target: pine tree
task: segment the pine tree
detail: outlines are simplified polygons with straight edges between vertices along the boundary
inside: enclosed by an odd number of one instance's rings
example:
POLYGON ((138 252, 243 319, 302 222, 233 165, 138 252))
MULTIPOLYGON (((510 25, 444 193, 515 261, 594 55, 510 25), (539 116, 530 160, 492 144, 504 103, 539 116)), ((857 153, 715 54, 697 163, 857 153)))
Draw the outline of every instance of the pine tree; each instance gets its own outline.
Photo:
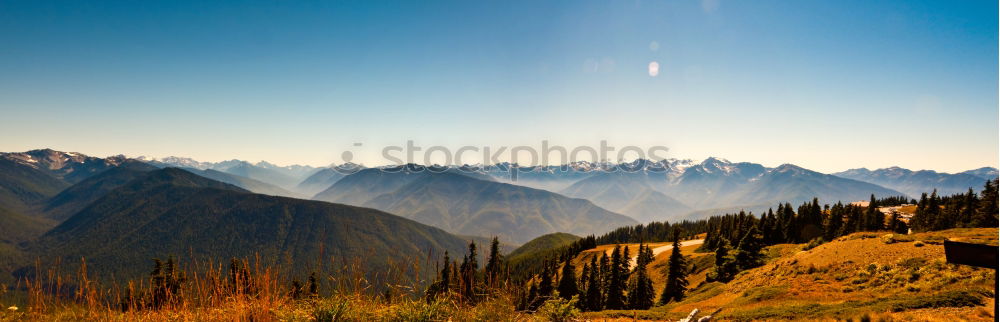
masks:
POLYGON ((538 296, 544 300, 551 296, 554 290, 553 281, 552 275, 554 274, 552 267, 547 261, 544 265, 543 270, 538 287, 538 296))
POLYGON ((980 199, 978 208, 973 217, 970 223, 972 227, 998 227, 998 186, 1000 186, 1000 180, 991 180, 986 182, 984 189, 980 195, 980 199))
POLYGON ((316 277, 316 273, 312 272, 309 277, 308 280, 308 290, 309 294, 311 297, 315 297, 319 295, 319 288, 318 281, 316 277))
POLYGON ((710 277, 715 281, 726 282, 731 281, 738 271, 738 268, 734 257, 730 253, 731 248, 728 242, 726 241, 716 249, 715 256, 715 266, 714 275, 710 277))
POLYGON ((761 253, 763 246, 762 237, 756 229, 751 229, 744 235, 737 247, 737 251, 735 257, 736 264, 739 270, 745 270, 757 267, 763 264, 763 254, 761 253))
POLYGON ((962 204, 957 216, 953 219, 957 227, 970 227, 975 216, 979 202, 977 195, 971 187, 969 189, 962 199, 962 204))
POLYGON ((528 293, 526 297, 524 308, 528 310, 533 310, 538 307, 538 304, 543 301, 539 298, 538 294, 539 290, 537 284, 531 281, 528 293))
POLYGON ((498 237, 492 239, 489 256, 485 269, 487 281, 491 287, 499 286, 496 284, 499 283, 502 278, 502 254, 500 254, 498 237))
POLYGON ((635 275, 629 289, 627 301, 627 307, 630 309, 636 309, 640 310, 649 309, 653 304, 655 295, 654 292, 652 282, 648 275, 647 266, 652 260, 652 253, 648 246, 640 245, 638 253, 637 265, 635 269, 635 275))
POLYGON ((864 215, 865 221, 863 230, 868 231, 875 231, 884 229, 884 220, 885 216, 878 209, 877 205, 877 201, 873 193, 870 198, 869 204, 864 215))
POLYGON ((470 300, 474 299, 478 282, 477 273, 479 268, 478 265, 476 245, 475 242, 471 242, 469 246, 469 253, 464 259, 460 268, 461 274, 461 294, 465 299, 470 300))
POLYGON ((443 262, 443 268, 440 269, 438 276, 438 280, 431 284, 427 289, 428 300, 439 294, 448 292, 451 285, 451 271, 452 269, 450 265, 451 261, 448 251, 445 251, 443 262))
POLYGON ((672 301, 683 299, 688 285, 687 277, 689 270, 687 259, 681 253, 680 247, 679 234, 675 233, 672 251, 668 261, 668 268, 666 284, 661 294, 659 304, 666 304, 672 301))
POLYGON ((291 295, 292 299, 297 300, 301 298, 304 290, 304 288, 301 282, 296 278, 297 279, 293 279, 291 287, 291 295))
POLYGON ((579 294, 576 277, 575 268, 571 261, 567 260, 564 264, 562 269, 560 281, 557 289, 561 297, 568 300, 579 294))
POLYGON ((151 284, 152 292, 151 305, 157 308, 165 304, 179 301, 181 295, 180 291, 183 283, 186 279, 183 272, 178 270, 173 256, 170 256, 165 264, 158 259, 154 259, 154 269, 151 273, 151 284))
POLYGON ((623 270, 625 260, 622 255, 621 247, 616 245, 611 256, 610 280, 608 284, 605 306, 608 309, 623 309, 625 304, 624 292, 627 275, 623 270))
POLYGON ((600 261, 601 281, 602 299, 602 304, 606 304, 607 290, 610 284, 612 271, 611 266, 610 259, 606 252, 602 252, 600 261))
POLYGON ((591 270, 591 266, 586 262, 582 262, 584 263, 580 278, 577 281, 577 287, 580 297, 579 301, 577 303, 577 307, 582 310, 587 311, 587 299, 586 299, 588 287, 588 281, 590 280, 591 270))
MULTIPOLYGON (((837 237, 840 232, 844 222, 843 209, 843 205, 839 202, 830 209, 824 219, 824 240, 832 240, 837 237)), ((767 236, 765 233, 764 237, 767 241, 767 236)))
POLYGON ((591 272, 587 282, 586 299, 586 310, 593 311, 599 311, 603 309, 603 292, 602 294, 603 285, 601 277, 602 273, 597 263, 596 256, 592 257, 589 265, 591 268, 591 272))
POLYGON ((886 228, 898 234, 906 234, 908 229, 906 226, 906 224, 899 219, 899 213, 894 210, 890 216, 889 222, 886 228))

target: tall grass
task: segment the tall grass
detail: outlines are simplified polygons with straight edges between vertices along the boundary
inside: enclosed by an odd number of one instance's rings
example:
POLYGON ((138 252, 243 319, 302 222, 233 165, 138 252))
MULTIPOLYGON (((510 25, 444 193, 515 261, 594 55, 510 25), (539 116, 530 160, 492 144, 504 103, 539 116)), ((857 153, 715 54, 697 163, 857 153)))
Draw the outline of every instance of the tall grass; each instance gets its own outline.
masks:
MULTIPOLYGON (((386 271, 374 272, 365 268, 360 259, 350 260, 316 276, 317 294, 293 287, 298 279, 279 272, 292 272, 290 268, 264 265, 258 256, 251 259, 241 259, 222 262, 207 260, 188 263, 170 268, 163 264, 156 275, 119 282, 104 278, 89 270, 83 258, 73 273, 62 273, 60 262, 47 266, 36 260, 33 274, 19 279, 12 292, 0 293, 0 304, 4 305, 0 319, 57 320, 223 320, 250 321, 301 320, 336 321, 345 320, 473 320, 494 321, 517 317, 513 293, 497 289, 475 306, 465 303, 462 296, 448 294, 429 300, 422 297, 427 283, 422 277, 426 275, 420 260, 402 259, 390 262, 386 271), (17 310, 6 310, 7 306, 20 304, 17 310)), ((310 284, 299 281, 298 285, 305 287, 310 284)), ((153 271, 152 261, 149 271, 153 271)))

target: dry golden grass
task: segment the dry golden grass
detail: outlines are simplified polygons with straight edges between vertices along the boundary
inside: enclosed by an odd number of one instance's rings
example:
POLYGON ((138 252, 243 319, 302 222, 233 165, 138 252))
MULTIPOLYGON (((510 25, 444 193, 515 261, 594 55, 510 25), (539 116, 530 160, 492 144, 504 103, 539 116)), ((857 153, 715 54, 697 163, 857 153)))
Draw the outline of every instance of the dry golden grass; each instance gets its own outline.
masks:
POLYGON ((516 300, 512 294, 500 288, 475 306, 465 303, 457 296, 446 296, 430 301, 422 297, 424 288, 416 284, 403 284, 413 280, 399 274, 418 270, 392 269, 380 283, 390 284, 379 288, 367 278, 372 275, 356 262, 344 265, 337 276, 319 275, 328 289, 321 289, 322 295, 311 296, 306 292, 297 298, 293 297, 290 280, 276 274, 278 270, 253 264, 243 264, 246 273, 237 273, 234 282, 227 265, 204 263, 187 276, 178 292, 169 294, 168 299, 159 306, 149 305, 154 288, 147 278, 104 288, 91 280, 92 272, 87 272, 86 264, 74 275, 59 275, 57 268, 37 269, 36 278, 25 280, 14 288, 21 290, 10 293, 0 293, 0 321, 36 320, 41 321, 323 321, 428 321, 432 320, 489 321, 524 320, 531 317, 514 311, 516 300), (386 288, 391 290, 389 299, 384 292, 386 288))
MULTIPOLYGON (((889 232, 856 233, 805 251, 802 244, 785 244, 766 247, 768 261, 764 266, 741 273, 730 283, 704 283, 706 269, 689 276, 691 288, 687 300, 644 311, 591 312, 585 315, 590 318, 627 319, 633 317, 650 320, 680 318, 696 308, 706 312, 722 308, 719 320, 761 320, 784 319, 819 320, 857 319, 867 315, 873 321, 975 321, 992 320, 995 275, 992 270, 949 264, 945 263, 942 242, 946 239, 997 245, 997 228, 957 229, 884 238, 889 232), (931 296, 954 293, 967 292, 983 299, 987 306, 908 309, 914 301, 918 302, 931 296)), ((657 292, 664 286, 662 270, 670 251, 659 254, 650 269, 657 292)), ((714 259, 711 253, 693 253, 693 247, 681 250, 694 261, 714 259)), ((606 245, 581 254, 579 260, 588 257, 614 246, 606 245)))

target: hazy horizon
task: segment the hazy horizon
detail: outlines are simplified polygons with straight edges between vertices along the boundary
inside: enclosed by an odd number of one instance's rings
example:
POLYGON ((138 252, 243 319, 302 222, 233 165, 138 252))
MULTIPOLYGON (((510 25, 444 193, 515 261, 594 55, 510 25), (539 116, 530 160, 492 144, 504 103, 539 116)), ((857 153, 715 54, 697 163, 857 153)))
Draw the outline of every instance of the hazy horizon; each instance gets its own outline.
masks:
POLYGON ((412 140, 423 146, 537 146, 543 139, 565 146, 595 146, 601 139, 618 146, 668 146, 667 157, 700 160, 710 156, 774 166, 787 163, 826 173, 862 167, 873 169, 894 166, 952 173, 1000 164, 998 97, 997 2, 984 1, 952 3, 913 1, 857 2, 700 1, 574 2, 506 2, 501 5, 459 2, 401 3, 142 2, 56 3, 41 1, 0 2, 0 114, 0 151, 15 152, 46 148, 98 156, 177 156, 212 162, 234 159, 320 166, 341 162, 343 151, 352 151, 355 163, 381 164, 380 148, 412 140))

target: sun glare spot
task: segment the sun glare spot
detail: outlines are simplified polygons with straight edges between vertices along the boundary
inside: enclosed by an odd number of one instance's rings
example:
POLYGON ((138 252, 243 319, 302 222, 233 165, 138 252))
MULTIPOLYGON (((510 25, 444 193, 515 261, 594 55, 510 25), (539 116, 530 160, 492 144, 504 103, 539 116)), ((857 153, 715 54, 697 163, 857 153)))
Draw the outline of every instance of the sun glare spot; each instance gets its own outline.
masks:
POLYGON ((649 76, 654 77, 658 76, 659 72, 659 63, 655 61, 651 61, 648 66, 648 70, 649 76))

